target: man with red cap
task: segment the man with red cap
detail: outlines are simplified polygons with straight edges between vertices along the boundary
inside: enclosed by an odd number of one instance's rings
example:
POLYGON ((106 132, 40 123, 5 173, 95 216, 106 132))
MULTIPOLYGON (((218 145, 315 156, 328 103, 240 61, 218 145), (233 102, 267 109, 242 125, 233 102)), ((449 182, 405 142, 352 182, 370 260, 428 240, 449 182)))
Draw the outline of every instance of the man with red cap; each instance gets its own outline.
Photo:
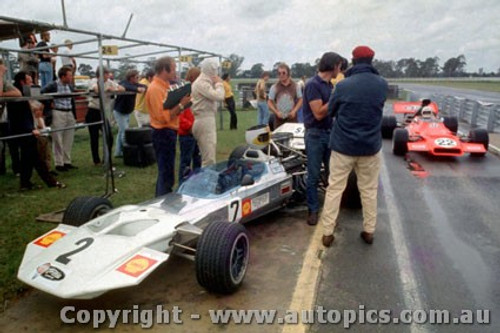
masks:
POLYGON ((329 185, 327 189, 321 220, 325 231, 322 240, 323 246, 330 247, 334 240, 334 231, 339 210, 341 197, 346 185, 349 174, 353 169, 356 173, 363 209, 363 229, 361 236, 365 243, 372 244, 376 225, 378 180, 380 165, 382 141, 381 130, 382 114, 388 88, 387 82, 381 77, 376 69, 371 65, 375 53, 369 46, 358 46, 352 52, 352 58, 353 66, 346 71, 345 79, 338 83, 329 101, 328 111, 329 115, 336 118, 331 132, 330 143, 331 148, 329 185))

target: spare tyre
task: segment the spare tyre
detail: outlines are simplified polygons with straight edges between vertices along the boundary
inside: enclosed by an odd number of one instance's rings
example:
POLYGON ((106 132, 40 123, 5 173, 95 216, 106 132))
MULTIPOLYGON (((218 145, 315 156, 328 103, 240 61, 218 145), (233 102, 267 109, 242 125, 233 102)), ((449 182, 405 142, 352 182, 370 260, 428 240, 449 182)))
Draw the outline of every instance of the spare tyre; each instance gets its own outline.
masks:
POLYGON ((124 164, 128 166, 145 167, 155 163, 156 159, 154 148, 152 143, 145 144, 141 145, 131 145, 127 143, 124 143, 123 148, 123 158, 124 164))
POLYGON ((152 142, 152 128, 148 127, 142 127, 138 128, 129 128, 125 130, 125 142, 130 145, 136 145, 147 144, 152 142))

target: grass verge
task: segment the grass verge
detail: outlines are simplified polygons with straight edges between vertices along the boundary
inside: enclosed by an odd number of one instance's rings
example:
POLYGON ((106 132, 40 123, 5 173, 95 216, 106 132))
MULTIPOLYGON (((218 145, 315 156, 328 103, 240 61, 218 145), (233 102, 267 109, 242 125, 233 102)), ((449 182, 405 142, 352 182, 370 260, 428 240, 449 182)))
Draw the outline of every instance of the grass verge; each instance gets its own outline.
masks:
MULTIPOLYGON (((85 195, 102 196, 105 192, 105 184, 104 169, 93 165, 90 150, 88 131, 80 128, 76 133, 72 152, 73 164, 80 168, 59 174, 58 179, 68 185, 67 189, 46 188, 23 192, 19 192, 19 178, 13 175, 9 165, 10 161, 8 156, 7 174, 0 176, 0 301, 4 308, 7 301, 13 298, 27 288, 15 277, 24 252, 26 244, 57 225, 53 223, 39 222, 35 221, 36 217, 42 214, 64 209, 74 197, 85 195)), ((113 159, 117 171, 125 171, 125 177, 115 178, 115 185, 118 190, 110 199, 115 207, 126 204, 143 202, 154 197, 157 172, 157 164, 144 168, 138 168, 125 166, 122 159, 113 159)), ((257 115, 255 110, 247 111, 238 111, 238 130, 229 130, 229 114, 224 108, 224 130, 218 130, 217 160, 224 160, 236 146, 245 142, 244 133, 246 129, 256 124, 257 115)), ((38 184, 44 184, 34 171, 32 181, 38 184)), ((219 126, 219 117, 216 122, 219 126)))

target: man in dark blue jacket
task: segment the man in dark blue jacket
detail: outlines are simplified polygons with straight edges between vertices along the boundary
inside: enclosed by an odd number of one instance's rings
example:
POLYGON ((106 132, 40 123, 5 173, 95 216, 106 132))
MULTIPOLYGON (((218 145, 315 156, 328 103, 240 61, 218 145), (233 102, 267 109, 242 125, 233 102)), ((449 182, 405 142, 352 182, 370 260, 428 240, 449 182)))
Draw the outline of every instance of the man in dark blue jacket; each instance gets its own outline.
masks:
POLYGON ((333 235, 339 210, 341 196, 346 186, 349 173, 354 170, 357 176, 363 209, 363 230, 360 237, 368 244, 373 244, 373 235, 376 225, 378 180, 380 165, 382 141, 381 130, 382 114, 388 88, 387 82, 383 79, 372 65, 374 51, 366 46, 358 46, 353 51, 353 66, 346 73, 346 78, 337 84, 335 90, 330 99, 328 110, 331 117, 335 116, 336 120, 333 126, 330 141, 331 150, 329 185, 327 189, 323 211, 321 218, 324 228, 323 245, 329 247, 335 239, 333 235))

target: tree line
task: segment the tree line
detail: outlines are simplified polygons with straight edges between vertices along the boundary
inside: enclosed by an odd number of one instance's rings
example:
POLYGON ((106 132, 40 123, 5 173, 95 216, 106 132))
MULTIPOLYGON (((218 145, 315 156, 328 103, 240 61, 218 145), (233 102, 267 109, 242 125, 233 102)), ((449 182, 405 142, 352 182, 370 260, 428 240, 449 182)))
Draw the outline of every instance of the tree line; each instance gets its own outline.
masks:
MULTIPOLYGON (((374 59, 373 64, 382 76, 389 78, 425 78, 448 77, 493 77, 500 76, 500 67, 497 72, 485 73, 481 67, 477 72, 468 72, 465 70, 467 63, 466 58, 463 54, 447 59, 442 66, 440 66, 438 57, 430 57, 424 60, 412 58, 404 58, 396 61, 392 60, 387 61, 374 59)), ((319 58, 313 64, 309 63, 297 63, 291 64, 291 72, 293 77, 299 77, 303 76, 310 77, 315 75, 319 58)), ((231 73, 233 77, 242 78, 258 78, 264 70, 264 66, 261 62, 251 66, 250 70, 240 70, 236 67, 231 73)), ((277 68, 280 62, 276 62, 270 72, 272 77, 277 77, 277 68)), ((238 56, 239 63, 243 62, 243 58, 238 56)))
MULTIPOLYGON (((424 60, 413 58, 404 58, 397 60, 384 60, 374 59, 373 66, 379 71, 381 75, 387 78, 426 78, 449 77, 500 77, 500 68, 495 72, 485 73, 481 67, 477 72, 468 72, 465 70, 467 63, 466 58, 462 53, 456 57, 452 57, 446 60, 441 67, 439 57, 429 57, 424 60)), ((231 67, 222 71, 229 73, 232 78, 259 78, 263 71, 268 70, 272 78, 277 78, 277 68, 280 62, 276 62, 271 69, 265 69, 262 63, 253 64, 249 69, 241 69, 245 57, 236 54, 232 54, 227 58, 231 63, 231 67)), ((155 58, 150 57, 139 66, 137 63, 126 60, 118 62, 118 64, 111 64, 111 69, 116 79, 123 79, 128 69, 136 69, 141 68, 141 72, 143 73, 152 68, 155 58)), ((319 58, 312 63, 294 63, 290 65, 292 77, 311 77, 315 75, 319 58)), ((95 67, 85 63, 79 63, 77 66, 78 72, 82 75, 95 76, 95 67)), ((193 58, 192 63, 188 64, 184 63, 180 66, 182 78, 190 66, 197 65, 204 59, 193 58)), ((13 54, 9 54, 11 68, 14 72, 19 69, 17 58, 13 54)))

